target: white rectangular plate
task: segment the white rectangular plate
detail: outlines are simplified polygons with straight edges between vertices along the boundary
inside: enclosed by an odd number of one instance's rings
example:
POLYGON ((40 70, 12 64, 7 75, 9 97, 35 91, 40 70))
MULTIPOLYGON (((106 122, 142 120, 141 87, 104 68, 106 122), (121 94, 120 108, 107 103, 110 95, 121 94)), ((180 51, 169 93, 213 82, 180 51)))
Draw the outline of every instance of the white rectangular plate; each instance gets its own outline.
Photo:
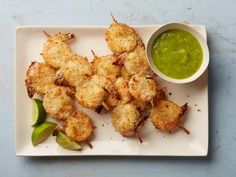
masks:
MULTIPOLYGON (((138 140, 134 138, 124 138, 113 129, 111 122, 110 115, 106 114, 98 114, 90 110, 83 109, 93 120, 96 126, 94 139, 92 140, 93 150, 85 145, 82 151, 73 151, 64 149, 58 146, 55 141, 55 137, 51 137, 45 142, 34 148, 31 143, 31 137, 32 127, 30 126, 31 114, 31 101, 27 95, 26 89, 24 84, 25 74, 28 67, 31 61, 44 61, 40 55, 44 43, 46 39, 42 31, 44 30, 51 34, 60 32, 65 33, 74 33, 77 37, 75 41, 70 44, 73 51, 86 56, 92 61, 91 48, 99 55, 105 55, 111 53, 107 47, 104 37, 106 27, 17 27, 16 32, 15 75, 15 135, 16 155, 27 156, 73 156, 116 155, 143 156, 206 156, 208 151, 208 73, 206 72, 195 82, 187 84, 181 84, 177 85, 160 80, 161 85, 167 88, 167 94, 170 99, 181 105, 188 102, 189 108, 186 114, 186 120, 184 125, 192 134, 186 135, 182 130, 171 134, 163 133, 155 129, 149 119, 140 132, 144 142, 141 145, 138 140)), ((150 36, 160 25, 154 25, 152 26, 135 26, 135 28, 142 38, 145 44, 150 36)), ((197 31, 206 39, 206 30, 204 26, 200 25, 190 25, 197 31)))

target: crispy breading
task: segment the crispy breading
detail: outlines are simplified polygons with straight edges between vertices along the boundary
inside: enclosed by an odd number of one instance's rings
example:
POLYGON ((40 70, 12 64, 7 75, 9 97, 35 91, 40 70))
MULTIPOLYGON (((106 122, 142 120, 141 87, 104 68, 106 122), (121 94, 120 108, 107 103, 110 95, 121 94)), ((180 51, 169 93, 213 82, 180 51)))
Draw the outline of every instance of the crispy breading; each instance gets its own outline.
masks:
POLYGON ((144 110, 148 107, 149 109, 151 106, 151 102, 147 102, 145 101, 143 102, 134 98, 133 98, 130 103, 134 104, 140 112, 144 110))
POLYGON ((32 62, 29 67, 26 73, 26 76, 25 83, 29 97, 32 98, 35 93, 39 94, 39 95, 43 96, 45 92, 45 88, 46 86, 54 84, 54 83, 56 79, 56 71, 45 63, 33 62, 32 62))
POLYGON ((70 115, 63 125, 64 130, 67 136, 71 138, 73 140, 79 142, 84 141, 88 141, 91 137, 93 133, 93 124, 91 119, 88 115, 81 111, 76 111, 71 115, 70 115))
POLYGON ((94 109, 102 105, 103 101, 107 98, 108 94, 109 93, 116 97, 118 94, 113 83, 108 79, 105 77, 98 75, 93 75, 90 80, 86 81, 82 86, 77 88, 76 95, 75 95, 79 103, 83 106, 87 108, 94 109))
POLYGON ((109 94, 108 98, 107 98, 106 102, 109 107, 114 107, 121 104, 124 104, 130 101, 132 98, 131 94, 129 92, 128 85, 128 81, 122 77, 119 77, 115 82, 115 86, 120 97, 119 98, 112 96, 114 95, 109 94))
POLYGON ((61 67, 58 72, 59 76, 65 80, 67 81, 67 82, 70 86, 79 87, 87 80, 89 79, 89 78, 93 73, 92 68, 87 58, 85 57, 74 54, 72 58, 63 65, 61 67))
POLYGON ((112 114, 112 123, 114 127, 121 135, 126 136, 133 136, 141 119, 140 116, 140 114, 135 105, 128 103, 126 104, 119 105, 113 109, 112 114))
POLYGON ((131 27, 125 24, 121 23, 114 23, 110 25, 105 34, 105 39, 107 42, 108 46, 112 52, 116 54, 118 53, 129 52, 133 50, 138 45, 143 45, 142 42, 141 38, 140 38, 135 30, 131 27))
POLYGON ((75 108, 74 105, 74 101, 72 97, 70 96, 73 92, 70 88, 66 87, 54 86, 48 86, 46 90, 45 94, 43 98, 43 105, 47 113, 52 117, 58 120, 66 120, 73 112, 75 108))
POLYGON ((141 75, 133 75, 129 82, 129 91, 133 97, 137 100, 141 102, 151 102, 156 95, 157 91, 157 84, 155 80, 153 79, 146 78, 145 76, 141 75))
POLYGON ((157 106, 152 108, 151 110, 150 117, 153 124, 156 128, 162 130, 160 131, 168 132, 172 131, 176 129, 180 126, 182 122, 182 118, 187 109, 187 104, 183 105, 184 106, 179 106, 171 101, 169 100, 162 100, 158 102, 157 106))
POLYGON ((120 75, 120 68, 119 64, 116 63, 118 59, 113 55, 105 55, 107 56, 103 56, 99 57, 95 56, 92 62, 92 66, 94 73, 95 73, 102 76, 106 77, 112 81, 114 82, 120 75))
POLYGON ((141 74, 149 76, 153 76, 155 75, 151 69, 148 63, 145 52, 145 48, 143 47, 138 46, 133 50, 135 51, 130 52, 125 55, 122 56, 123 60, 123 63, 126 70, 130 75, 139 74, 141 74))
POLYGON ((122 77, 127 80, 128 80, 133 76, 130 74, 129 73, 125 68, 126 67, 122 66, 121 69, 120 73, 121 71, 121 77, 122 77))
POLYGON ((73 54, 71 50, 66 42, 70 40, 75 38, 75 35, 73 34, 67 33, 65 34, 59 33, 51 36, 47 34, 48 36, 48 38, 46 42, 43 47, 42 56, 47 64, 51 66, 51 67, 58 68, 62 66, 68 61, 69 61, 73 54))

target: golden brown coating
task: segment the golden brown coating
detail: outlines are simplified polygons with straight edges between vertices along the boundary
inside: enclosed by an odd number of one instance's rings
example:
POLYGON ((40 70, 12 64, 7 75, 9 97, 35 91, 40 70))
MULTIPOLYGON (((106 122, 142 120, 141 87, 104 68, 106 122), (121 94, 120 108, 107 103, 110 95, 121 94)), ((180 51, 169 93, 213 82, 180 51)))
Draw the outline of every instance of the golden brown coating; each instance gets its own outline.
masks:
POLYGON ((66 42, 70 40, 75 38, 75 35, 73 34, 67 33, 65 34, 59 33, 51 36, 46 33, 48 38, 43 48, 42 55, 46 63, 52 67, 57 68, 61 67, 62 66, 68 61, 69 61, 72 55, 72 51, 71 50, 66 42))
POLYGON ((67 136, 71 138, 73 140, 78 142, 85 141, 89 141, 93 133, 93 124, 91 119, 88 115, 81 111, 75 111, 77 112, 73 112, 73 114, 68 117, 68 118, 63 125, 64 126, 64 130, 67 136))
POLYGON ((119 105, 113 109, 112 114, 112 123, 114 127, 121 135, 126 136, 132 136, 134 135, 137 128, 141 119, 140 116, 140 114, 135 105, 128 103, 126 104, 119 105))
POLYGON ((162 131, 166 132, 170 132, 178 128, 180 128, 182 122, 182 118, 187 109, 187 104, 183 105, 184 106, 179 106, 171 101, 169 100, 160 100, 162 101, 158 102, 157 106, 152 108, 151 110, 150 117, 153 124, 156 128, 161 130, 162 131))
POLYGON ((156 82, 157 86, 157 92, 155 98, 155 100, 156 102, 166 98, 166 94, 163 88, 162 86, 161 88, 161 85, 157 83, 156 82))
POLYGON ((43 98, 43 105, 47 113, 52 117, 58 120, 65 120, 71 115, 75 108, 74 105, 74 101, 70 95, 73 91, 69 88, 68 87, 52 86, 48 86, 46 90, 45 94, 43 98))
POLYGON ((102 76, 106 77, 112 81, 114 82, 120 75, 120 67, 118 63, 117 62, 118 59, 113 55, 108 55, 99 57, 95 56, 94 60, 92 62, 92 66, 94 73, 95 73, 102 76))
POLYGON ((65 80, 66 80, 69 85, 71 86, 78 87, 82 85, 85 81, 89 79, 89 77, 93 74, 91 65, 90 64, 87 58, 85 57, 74 54, 69 61, 68 61, 62 65, 58 72, 59 76, 65 80))
POLYGON ((119 95, 119 98, 112 96, 114 95, 109 94, 108 98, 107 98, 106 102, 109 107, 114 107, 121 104, 124 104, 130 101, 132 98, 131 94, 129 93, 128 82, 127 80, 122 77, 120 77, 116 80, 115 85, 115 86, 119 95))
POLYGON ((141 101, 134 98, 133 98, 130 103, 134 104, 140 112, 141 112, 147 109, 148 108, 149 110, 151 106, 151 102, 141 102, 141 101))
POLYGON ((77 88, 76 93, 76 98, 81 105, 87 108, 94 109, 95 109, 102 105, 102 104, 107 97, 109 93, 116 97, 118 94, 113 83, 108 79, 105 77, 98 75, 93 75, 90 80, 86 81, 82 86, 77 88))
POLYGON ((133 50, 138 45, 143 45, 141 39, 133 28, 125 24, 116 22, 112 24, 111 24, 109 28, 107 30, 105 34, 105 39, 107 42, 108 46, 112 52, 116 54, 125 52, 129 52, 133 50))
POLYGON ((153 76, 154 74, 149 65, 146 56, 145 52, 145 48, 140 46, 138 46, 133 50, 135 51, 130 52, 125 55, 122 56, 123 60, 124 67, 129 74, 132 75, 137 74, 141 74, 149 76, 153 76))
POLYGON ((121 71, 121 77, 122 77, 127 80, 129 80, 132 76, 133 75, 129 74, 127 70, 126 70, 124 66, 122 66, 121 69, 120 73, 121 71))
POLYGON ((151 102, 156 95, 157 91, 157 84, 155 80, 144 77, 146 76, 140 75, 133 75, 129 82, 129 91, 134 98, 138 101, 143 102, 151 102))
POLYGON ((28 95, 31 99, 35 93, 39 94, 39 95, 43 96, 45 92, 45 88, 46 86, 54 84, 54 83, 56 79, 56 71, 52 68, 44 63, 34 62, 32 62, 27 71, 26 74, 25 84, 27 89, 28 95))

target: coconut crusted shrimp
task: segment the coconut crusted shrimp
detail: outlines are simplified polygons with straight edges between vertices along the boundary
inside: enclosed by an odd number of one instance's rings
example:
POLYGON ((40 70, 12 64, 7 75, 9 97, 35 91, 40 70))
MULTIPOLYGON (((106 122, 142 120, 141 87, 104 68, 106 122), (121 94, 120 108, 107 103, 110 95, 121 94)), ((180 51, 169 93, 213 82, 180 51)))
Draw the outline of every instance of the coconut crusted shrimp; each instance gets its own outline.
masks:
POLYGON ((121 135, 129 137, 134 135, 138 137, 141 143, 142 141, 137 131, 137 130, 140 126, 141 118, 140 114, 135 105, 130 103, 126 103, 126 104, 119 105, 113 109, 112 114, 112 123, 114 127, 121 135))
POLYGON ((66 45, 66 42, 70 40, 75 38, 75 35, 73 34, 68 33, 64 34, 60 33, 52 35, 47 34, 49 33, 44 32, 45 34, 48 38, 45 44, 44 45, 43 50, 41 55, 42 55, 46 63, 52 67, 57 68, 62 67, 65 62, 69 61, 72 54, 72 52, 67 43, 66 45))
POLYGON ((114 18, 112 15, 113 21, 113 22, 109 28, 107 30, 105 34, 105 39, 107 42, 108 46, 113 53, 117 54, 125 52, 129 52, 133 50, 138 45, 143 45, 141 38, 139 36, 135 30, 131 27, 127 25, 122 23, 118 23, 114 18))
POLYGON ((71 59, 62 65, 58 72, 58 79, 63 80, 64 80, 71 86, 78 87, 82 85, 85 81, 89 79, 89 77, 93 74, 91 65, 86 57, 80 56, 76 54, 75 54, 73 55, 72 55, 71 59))
POLYGON ((45 92, 45 87, 49 85, 53 85, 56 79, 56 71, 45 63, 33 62, 32 62, 27 71, 26 74, 25 84, 27 89, 28 95, 31 99, 35 93, 39 94, 39 95, 43 96, 45 92))
POLYGON ((157 105, 151 109, 150 117, 152 122, 155 127, 156 128, 162 131, 166 132, 170 132, 175 130, 179 128, 183 130, 188 134, 189 134, 189 131, 185 128, 182 125, 182 118, 187 109, 187 103, 182 106, 178 106, 178 105, 169 100, 161 100, 157 105))
POLYGON ((155 75, 151 69, 146 58, 145 50, 144 46, 137 46, 133 51, 125 54, 124 53, 122 57, 123 59, 123 63, 124 67, 129 74, 131 75, 138 74, 142 74, 148 76, 153 76, 155 75))
POLYGON ((79 142, 85 141, 89 142, 90 137, 91 138, 93 131, 93 124, 91 119, 88 115, 81 111, 76 111, 72 114, 70 115, 63 125, 64 132, 65 132, 67 136, 71 138, 73 140, 79 142))
POLYGON ((132 98, 131 94, 129 93, 128 82, 127 80, 122 77, 120 77, 114 82, 116 83, 114 83, 118 93, 120 97, 119 98, 112 96, 114 95, 109 94, 108 99, 107 97, 106 104, 110 107, 114 107, 121 104, 124 104, 130 101, 132 98))
POLYGON ((108 92, 116 97, 118 97, 118 94, 113 83, 108 79, 105 77, 98 75, 94 75, 80 87, 77 88, 76 93, 76 98, 81 105, 87 108, 94 109, 98 108, 99 106, 103 105, 105 109, 109 110, 109 108, 104 102, 108 95, 108 92))
POLYGON ((112 81, 113 83, 120 75, 120 68, 117 57, 116 57, 113 55, 108 55, 99 57, 92 51, 94 58, 92 62, 92 66, 94 73, 95 73, 102 76, 106 77, 112 81))
POLYGON ((133 75, 129 82, 129 91, 131 94, 137 101, 142 102, 152 102, 157 93, 157 82, 152 79, 150 79, 142 75, 133 75))
POLYGON ((74 94, 72 89, 71 88, 58 86, 53 85, 51 86, 47 86, 47 88, 45 94, 43 98, 43 105, 47 113, 52 117, 58 120, 66 120, 73 112, 75 108, 74 105, 74 101, 71 96, 72 95, 74 94))

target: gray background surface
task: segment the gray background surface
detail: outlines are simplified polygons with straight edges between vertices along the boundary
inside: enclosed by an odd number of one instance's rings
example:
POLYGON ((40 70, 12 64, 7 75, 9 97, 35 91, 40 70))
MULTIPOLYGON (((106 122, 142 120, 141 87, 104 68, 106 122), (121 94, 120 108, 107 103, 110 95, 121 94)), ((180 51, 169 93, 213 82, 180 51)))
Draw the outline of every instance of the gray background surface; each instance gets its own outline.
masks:
POLYGON ((159 176, 166 177, 170 176, 197 177, 202 176, 227 177, 236 176, 236 120, 235 113, 236 108, 235 104, 236 96, 235 92, 236 84, 236 1, 232 0, 200 0, 196 1, 192 0, 116 0, 89 1, 77 0, 54 1, 42 0, 38 1, 22 0, 17 1, 11 0, 6 1, 1 0, 0 21, 0 108, 1 121, 0 126, 0 166, 1 176, 41 177, 64 176, 68 177, 73 176, 84 176, 88 177, 97 176, 118 176, 122 177, 131 176, 159 176), (192 23, 206 25, 208 32, 208 39, 211 55, 211 59, 209 67, 209 93, 210 115, 210 144, 208 157, 204 158, 144 157, 52 157, 31 158, 16 157, 14 147, 14 130, 13 103, 14 91, 13 87, 14 57, 14 46, 15 26, 21 25, 107 25, 111 22, 110 11, 121 21, 131 25, 154 24, 160 24, 175 21, 188 21, 192 23))

